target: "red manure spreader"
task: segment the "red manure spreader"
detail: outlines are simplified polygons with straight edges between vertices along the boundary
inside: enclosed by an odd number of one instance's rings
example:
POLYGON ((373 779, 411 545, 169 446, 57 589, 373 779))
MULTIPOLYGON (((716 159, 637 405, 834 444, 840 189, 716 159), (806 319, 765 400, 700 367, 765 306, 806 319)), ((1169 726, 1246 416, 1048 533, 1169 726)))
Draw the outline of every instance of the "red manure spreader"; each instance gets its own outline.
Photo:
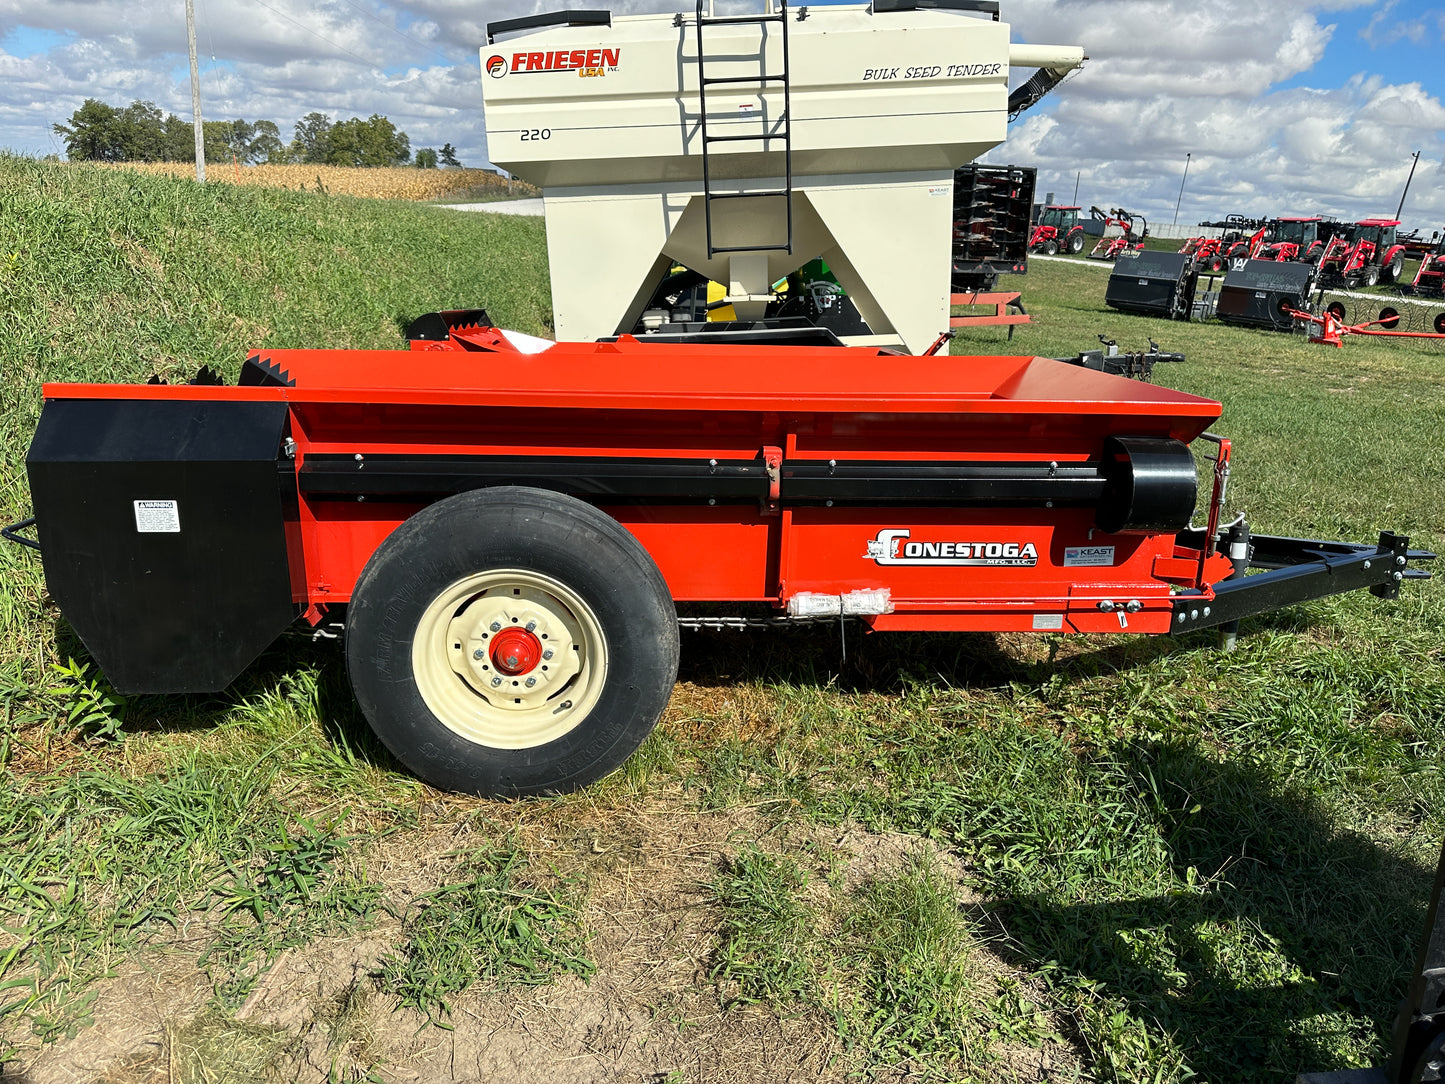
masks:
POLYGON ((253 353, 234 387, 204 376, 185 385, 50 385, 27 461, 38 541, 5 529, 40 549, 50 594, 114 686, 124 694, 215 692, 234 680, 288 625, 344 625, 346 665, 359 706, 390 751, 435 787, 488 795, 556 793, 587 784, 621 765, 655 725, 675 680, 681 628, 855 619, 871 630, 1184 634, 1308 599, 1361 588, 1390 599, 1425 557, 1392 532, 1367 545, 1252 535, 1244 522, 1220 523, 1231 445, 1206 431, 1221 415, 1220 403, 1056 360, 1032 357, 942 357, 869 346, 748 344, 611 337, 602 341, 548 343, 497 330, 482 310, 430 314, 411 326, 409 351, 276 350, 253 353), (1201 448, 1211 488, 1199 499, 1193 446, 1201 448))

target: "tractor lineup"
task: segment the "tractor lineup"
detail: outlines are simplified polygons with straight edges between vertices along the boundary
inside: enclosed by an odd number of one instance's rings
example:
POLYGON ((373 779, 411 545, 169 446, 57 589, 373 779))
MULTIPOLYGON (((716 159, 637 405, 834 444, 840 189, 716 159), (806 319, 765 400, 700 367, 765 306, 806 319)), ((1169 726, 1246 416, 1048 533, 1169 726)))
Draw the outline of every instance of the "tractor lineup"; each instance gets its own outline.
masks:
POLYGON ((1208 271, 1222 271, 1230 262, 1242 258, 1309 264, 1317 269, 1317 284, 1326 288, 1356 288, 1400 281, 1407 258, 1420 258, 1428 250, 1419 237, 1398 234, 1399 220, 1374 217, 1347 224, 1330 217, 1308 215, 1255 220, 1233 215, 1220 222, 1200 223, 1223 231, 1218 237, 1200 236, 1188 238, 1178 252, 1191 256, 1208 271))
POLYGON ((1445 233, 1401 233, 1399 219, 1378 217, 1349 222, 1325 214, 1253 218, 1238 214, 1199 224, 1210 231, 1186 238, 1176 253, 1145 245, 1150 233, 1144 217, 1121 209, 1090 208, 1086 218, 1080 206, 1048 203, 1036 207, 1027 252, 1047 257, 1065 254, 1115 262, 1105 294, 1106 305, 1119 311, 1177 320, 1217 319, 1227 323, 1273 331, 1313 331, 1312 340, 1338 346, 1349 334, 1445 339, 1445 313, 1428 302, 1445 299, 1445 233), (1382 284, 1391 285, 1410 302, 1392 302, 1370 294, 1349 296, 1349 292, 1382 284), (1410 260, 1419 261, 1412 278, 1406 266, 1410 260))

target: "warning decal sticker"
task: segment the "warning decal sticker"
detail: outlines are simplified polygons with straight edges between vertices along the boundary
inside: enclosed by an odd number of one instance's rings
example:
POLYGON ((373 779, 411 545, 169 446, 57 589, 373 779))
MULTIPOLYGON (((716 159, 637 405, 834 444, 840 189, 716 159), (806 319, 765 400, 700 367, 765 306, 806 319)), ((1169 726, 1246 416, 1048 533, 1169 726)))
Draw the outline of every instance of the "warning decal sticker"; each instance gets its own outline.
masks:
POLYGON ((135 500, 133 504, 136 523, 137 533, 177 533, 181 531, 177 500, 135 500))

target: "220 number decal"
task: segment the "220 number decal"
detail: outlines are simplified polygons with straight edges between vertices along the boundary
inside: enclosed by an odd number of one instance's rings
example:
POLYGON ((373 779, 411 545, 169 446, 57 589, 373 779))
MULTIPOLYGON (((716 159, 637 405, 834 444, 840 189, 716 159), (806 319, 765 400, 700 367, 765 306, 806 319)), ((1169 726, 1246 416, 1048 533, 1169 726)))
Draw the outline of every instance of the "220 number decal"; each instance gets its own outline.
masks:
POLYGON ((550 129, 544 128, 538 129, 525 129, 521 131, 521 141, 527 141, 546 140, 550 139, 551 133, 550 129))

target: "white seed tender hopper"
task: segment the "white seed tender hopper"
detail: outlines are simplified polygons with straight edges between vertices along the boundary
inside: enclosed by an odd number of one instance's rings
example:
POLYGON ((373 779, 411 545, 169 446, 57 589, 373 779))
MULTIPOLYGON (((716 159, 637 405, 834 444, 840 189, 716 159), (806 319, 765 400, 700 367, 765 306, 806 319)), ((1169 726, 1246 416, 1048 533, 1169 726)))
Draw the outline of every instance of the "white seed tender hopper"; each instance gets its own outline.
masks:
POLYGON ((875 335, 850 342, 898 343, 918 353, 948 326, 953 171, 1003 141, 1009 116, 1009 67, 1050 69, 1059 75, 1083 62, 1081 48, 1013 44, 992 0, 877 0, 867 5, 786 8, 784 0, 768 0, 763 14, 726 16, 711 13, 611 17, 609 12, 573 11, 491 24, 481 60, 489 155, 494 163, 544 190, 556 335, 585 341, 632 330, 667 268, 678 263, 725 285, 740 319, 762 317, 773 283, 818 255, 825 260, 875 335))

